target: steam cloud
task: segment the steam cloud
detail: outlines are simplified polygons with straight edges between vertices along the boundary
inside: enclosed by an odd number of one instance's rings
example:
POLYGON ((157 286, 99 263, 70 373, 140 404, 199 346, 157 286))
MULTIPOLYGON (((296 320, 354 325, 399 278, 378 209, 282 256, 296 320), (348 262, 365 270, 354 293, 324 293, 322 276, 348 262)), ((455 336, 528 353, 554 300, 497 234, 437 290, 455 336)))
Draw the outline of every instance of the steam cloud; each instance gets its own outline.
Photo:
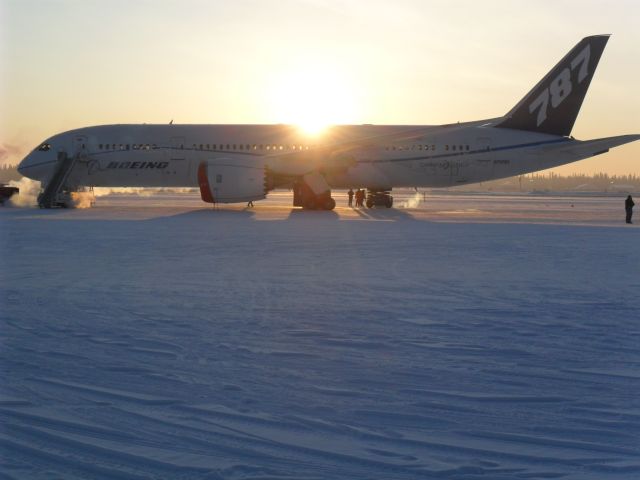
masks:
POLYGON ((19 193, 11 197, 7 203, 7 205, 21 208, 37 206, 37 197, 40 191, 40 182, 24 177, 17 181, 9 181, 10 186, 19 188, 19 193))
POLYGON ((80 209, 91 208, 95 202, 95 193, 88 191, 82 192, 72 192, 71 195, 72 207, 80 209))
MULTIPOLYGON (((68 207, 81 209, 93 207, 97 198, 112 195, 135 195, 143 197, 148 197, 160 193, 191 193, 196 190, 192 188, 151 188, 117 187, 112 188, 104 187, 97 187, 90 191, 71 192, 71 205, 68 207)), ((40 182, 24 177, 17 181, 10 181, 8 185, 19 188, 19 193, 11 197, 5 205, 20 208, 30 208, 38 206, 37 199, 41 190, 41 186, 40 182)))
POLYGON ((401 204, 401 208, 417 208, 422 200, 422 194, 416 191, 413 196, 408 199, 401 204))

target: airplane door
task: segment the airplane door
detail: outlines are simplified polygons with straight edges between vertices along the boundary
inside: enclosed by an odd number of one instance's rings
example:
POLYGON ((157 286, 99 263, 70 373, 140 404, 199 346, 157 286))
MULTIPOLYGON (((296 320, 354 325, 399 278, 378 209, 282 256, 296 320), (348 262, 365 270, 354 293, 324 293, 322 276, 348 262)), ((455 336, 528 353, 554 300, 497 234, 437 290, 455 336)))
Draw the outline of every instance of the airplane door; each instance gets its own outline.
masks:
POLYGON ((185 137, 179 136, 171 137, 170 142, 170 147, 168 152, 169 156, 168 160, 182 160, 185 158, 184 153, 185 137))
POLYGON ((85 136, 75 136, 73 140, 72 151, 72 155, 78 154, 83 155, 87 150, 87 137, 85 136))
POLYGON ((481 137, 477 139, 477 150, 482 151, 490 151, 491 147, 491 139, 487 137, 481 137))
POLYGON ((488 137, 478 137, 476 140, 476 144, 475 148, 479 153, 474 164, 475 175, 479 178, 488 178, 492 177, 494 168, 491 156, 491 139, 488 137))
POLYGON ((191 183, 189 181, 191 173, 191 161, 186 160, 185 151, 185 137, 181 136, 175 136, 170 138, 166 159, 173 170, 175 170, 180 179, 181 182, 191 183))

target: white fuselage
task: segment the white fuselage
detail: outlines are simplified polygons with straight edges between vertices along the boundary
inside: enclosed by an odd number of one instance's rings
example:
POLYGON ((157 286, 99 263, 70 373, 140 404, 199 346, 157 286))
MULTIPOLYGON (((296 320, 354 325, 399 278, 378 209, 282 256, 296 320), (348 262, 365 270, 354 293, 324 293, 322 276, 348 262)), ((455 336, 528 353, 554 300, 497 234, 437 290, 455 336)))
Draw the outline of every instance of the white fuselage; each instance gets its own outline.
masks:
POLYGON ((592 78, 608 39, 609 35, 592 35, 582 39, 502 118, 439 126, 366 125, 334 126, 317 136, 306 135, 293 125, 113 125, 82 128, 53 136, 30 153, 19 165, 19 171, 26 176, 40 181, 46 186, 39 201, 41 206, 54 206, 58 192, 84 186, 109 187, 199 187, 203 201, 228 203, 261 199, 273 188, 294 186, 294 205, 330 209, 336 204, 329 196, 331 188, 368 188, 372 202, 394 187, 447 187, 507 177, 554 167, 604 153, 613 147, 638 140, 640 135, 626 135, 582 141, 569 137, 592 78))
POLYGON ((575 141, 566 137, 515 130, 493 128, 490 120, 434 127, 358 125, 329 127, 324 134, 315 137, 306 135, 294 126, 282 125, 112 125, 81 128, 56 135, 45 141, 51 147, 44 151, 36 149, 19 165, 20 172, 27 177, 46 182, 57 161, 58 151, 79 157, 67 181, 70 186, 121 187, 198 187, 197 168, 202 161, 256 161, 278 174, 296 176, 323 167, 322 162, 310 165, 282 163, 282 154, 317 150, 323 147, 362 140, 362 148, 350 149, 346 159, 334 158, 331 165, 338 168, 324 168, 324 176, 332 188, 364 187, 375 188, 410 187, 445 187, 506 177, 560 165, 578 159, 545 154, 541 146, 575 141), (367 147, 366 139, 412 131, 423 127, 424 134, 407 141, 376 142, 367 147))

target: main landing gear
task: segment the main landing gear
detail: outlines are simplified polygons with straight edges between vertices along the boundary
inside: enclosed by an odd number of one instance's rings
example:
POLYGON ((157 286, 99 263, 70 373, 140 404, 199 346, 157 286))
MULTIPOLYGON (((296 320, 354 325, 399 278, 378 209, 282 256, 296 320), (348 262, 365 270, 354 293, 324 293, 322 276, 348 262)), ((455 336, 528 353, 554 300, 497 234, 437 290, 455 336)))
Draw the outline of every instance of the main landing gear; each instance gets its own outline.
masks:
POLYGON ((391 190, 383 190, 367 189, 367 194, 365 203, 368 208, 372 208, 375 206, 380 206, 390 208, 393 206, 393 198, 391 195, 391 190))
POLYGON ((317 195, 306 182, 302 180, 294 182, 293 189, 294 196, 293 205, 295 206, 302 207, 309 210, 333 210, 337 204, 331 196, 331 190, 327 190, 317 195))

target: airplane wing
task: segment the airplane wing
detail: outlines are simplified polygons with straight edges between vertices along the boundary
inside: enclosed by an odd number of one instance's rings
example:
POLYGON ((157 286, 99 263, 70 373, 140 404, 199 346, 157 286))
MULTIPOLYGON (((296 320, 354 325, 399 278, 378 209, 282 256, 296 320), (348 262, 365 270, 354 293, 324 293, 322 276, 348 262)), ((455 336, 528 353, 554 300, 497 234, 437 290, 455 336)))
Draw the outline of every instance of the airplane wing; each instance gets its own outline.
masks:
POLYGON ((302 151, 294 151, 267 155, 265 158, 269 160, 269 167, 272 172, 284 175, 300 176, 316 171, 323 171, 339 169, 345 169, 354 164, 355 159, 352 155, 353 152, 370 148, 376 148, 380 146, 421 140, 435 129, 441 134, 449 128, 452 130, 491 122, 493 120, 485 120, 477 122, 469 122, 438 126, 427 126, 413 127, 409 126, 405 129, 384 134, 364 137, 337 143, 325 145, 302 151))

